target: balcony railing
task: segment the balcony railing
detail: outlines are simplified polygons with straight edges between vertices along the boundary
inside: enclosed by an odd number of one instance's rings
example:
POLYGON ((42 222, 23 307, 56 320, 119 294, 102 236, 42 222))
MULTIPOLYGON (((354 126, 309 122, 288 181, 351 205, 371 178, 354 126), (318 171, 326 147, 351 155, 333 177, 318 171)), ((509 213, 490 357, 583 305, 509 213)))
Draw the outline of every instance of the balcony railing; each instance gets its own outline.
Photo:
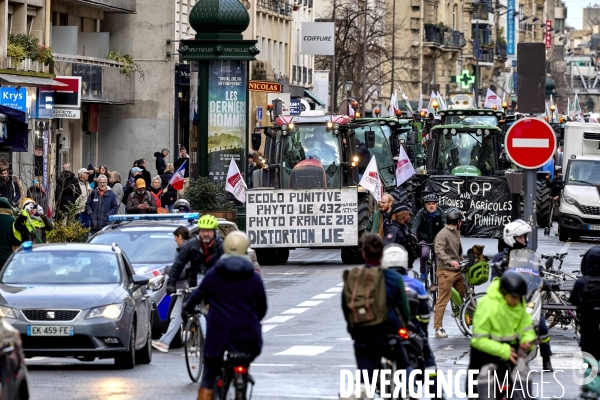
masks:
POLYGON ((89 6, 111 12, 136 13, 136 0, 66 0, 67 2, 72 3, 79 5, 89 6))
POLYGON ((466 41, 463 33, 461 32, 452 30, 443 26, 430 24, 425 24, 424 29, 424 42, 437 44, 443 46, 450 48, 460 48, 466 46, 466 41))
POLYGON ((292 6, 287 1, 275 0, 258 0, 258 6, 263 8, 285 16, 291 16, 292 12, 292 6))
POLYGON ((474 49, 473 54, 480 62, 494 63, 494 50, 492 49, 486 49, 482 48, 478 50, 480 51, 478 55, 477 49, 474 49))
POLYGON ((7 69, 12 69, 20 71, 25 71, 43 73, 49 73, 49 65, 45 65, 41 62, 30 59, 25 59, 19 62, 14 61, 11 57, 6 57, 6 62, 5 64, 7 69))

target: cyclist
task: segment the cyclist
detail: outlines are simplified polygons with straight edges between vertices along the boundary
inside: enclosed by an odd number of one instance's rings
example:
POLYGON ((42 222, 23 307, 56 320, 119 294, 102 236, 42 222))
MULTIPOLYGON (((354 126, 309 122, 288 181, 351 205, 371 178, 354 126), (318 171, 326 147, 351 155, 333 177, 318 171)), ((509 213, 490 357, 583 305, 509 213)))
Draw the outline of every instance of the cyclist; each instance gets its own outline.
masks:
POLYGON ((222 238, 217 234, 218 222, 214 216, 206 214, 201 217, 198 222, 199 232, 199 236, 190 240, 182 246, 172 266, 167 283, 167 294, 174 294, 176 291, 176 283, 183 270, 188 262, 191 264, 189 285, 193 287, 197 285, 196 273, 203 273, 215 265, 224 252, 222 238))
MULTIPOLYGON (((527 239, 527 235, 532 232, 531 226, 521 219, 518 219, 510 223, 506 224, 503 230, 503 241, 506 246, 503 251, 495 255, 492 262, 500 266, 501 271, 505 271, 508 267, 509 254, 514 249, 525 249, 528 243, 527 239)), ((553 369, 550 358, 552 354, 550 344, 550 337, 548 329, 543 312, 540 318, 538 330, 540 343, 540 353, 542 357, 544 370, 553 371, 553 369)), ((495 277, 498 276, 498 271, 493 267, 491 276, 495 277)), ((544 281, 544 289, 552 283, 544 281)), ((543 273, 540 269, 540 277, 543 277, 543 273)))
POLYGON ((428 194, 423 199, 424 207, 418 211, 412 224, 411 233, 416 236, 421 246, 420 267, 420 277, 423 282, 426 278, 426 264, 429 257, 430 247, 424 244, 433 243, 436 236, 446 223, 446 218, 443 210, 438 210, 438 197, 434 194, 428 194))
POLYGON ((446 227, 439 232, 434 241, 434 250, 438 261, 436 275, 438 283, 438 295, 437 302, 435 306, 434 325, 435 333, 435 338, 447 338, 448 334, 444 330, 442 325, 444 312, 451 295, 451 289, 454 287, 459 293, 462 299, 464 298, 465 290, 465 283, 460 268, 459 262, 462 258, 462 247, 460 239, 460 229, 463 217, 462 212, 456 208, 451 208, 446 211, 446 227))
MULTIPOLYGON (((411 321, 414 327, 414 331, 423 339, 423 355, 426 369, 430 369, 437 370, 436 366, 435 357, 428 343, 427 331, 427 327, 430 317, 430 312, 429 297, 422 282, 408 275, 408 254, 402 246, 393 244, 385 247, 381 264, 382 269, 392 269, 400 273, 404 283, 407 293, 410 289, 415 292, 419 300, 418 311, 418 315, 411 315, 411 321)), ((437 380, 434 374, 429 376, 433 378, 434 385, 430 393, 437 393, 437 380)))
POLYGON ((252 360, 260 354, 262 347, 261 327, 260 322, 267 312, 266 292, 260 275, 254 273, 254 267, 247 253, 250 242, 246 234, 238 230, 227 235, 224 244, 225 253, 213 268, 209 270, 199 286, 192 294, 184 307, 187 313, 194 312, 194 307, 204 301, 209 307, 206 340, 204 346, 204 368, 198 395, 198 400, 212 400, 215 381, 220 372, 225 351, 248 354, 252 360))
POLYGON ((188 201, 184 199, 178 199, 173 206, 174 209, 176 213, 186 213, 190 212, 190 206, 188 201))
POLYGON ((500 380, 504 379, 506 371, 506 361, 517 364, 517 351, 519 346, 525 350, 530 349, 532 341, 536 339, 531 316, 527 313, 525 303, 523 299, 527 292, 527 283, 521 275, 514 271, 508 271, 499 279, 494 279, 490 285, 486 293, 479 301, 473 317, 473 336, 471 340, 471 353, 469 369, 481 370, 485 365, 492 364, 498 366, 497 375, 500 380))

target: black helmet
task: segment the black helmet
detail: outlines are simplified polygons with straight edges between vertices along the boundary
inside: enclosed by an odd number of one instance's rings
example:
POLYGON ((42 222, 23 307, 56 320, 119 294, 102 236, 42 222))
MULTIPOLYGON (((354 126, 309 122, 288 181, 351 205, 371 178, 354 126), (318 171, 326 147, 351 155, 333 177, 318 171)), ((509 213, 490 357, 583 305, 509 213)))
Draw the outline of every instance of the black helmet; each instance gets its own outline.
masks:
POLYGON ((527 283, 524 277, 515 271, 507 270, 500 279, 500 289, 503 294, 509 293, 514 295, 523 296, 527 295, 527 283))
POLYGON ((454 221, 463 219, 463 217, 462 212, 457 208, 453 207, 446 210, 446 219, 454 221))
POLYGON ((423 197, 423 203, 427 203, 432 202, 438 203, 438 199, 436 195, 432 193, 433 194, 429 194, 423 197))

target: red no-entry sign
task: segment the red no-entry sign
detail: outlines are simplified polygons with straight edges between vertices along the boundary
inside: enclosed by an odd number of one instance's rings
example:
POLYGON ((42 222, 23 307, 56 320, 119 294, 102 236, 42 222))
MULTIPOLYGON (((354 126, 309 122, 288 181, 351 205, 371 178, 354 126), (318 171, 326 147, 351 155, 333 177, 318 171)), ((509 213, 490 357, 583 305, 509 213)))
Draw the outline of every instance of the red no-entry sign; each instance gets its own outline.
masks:
POLYGON ((515 164, 525 169, 536 169, 542 166, 553 157, 556 147, 556 138, 553 130, 549 124, 543 120, 535 118, 525 118, 519 120, 512 125, 505 136, 505 148, 509 156, 515 164))

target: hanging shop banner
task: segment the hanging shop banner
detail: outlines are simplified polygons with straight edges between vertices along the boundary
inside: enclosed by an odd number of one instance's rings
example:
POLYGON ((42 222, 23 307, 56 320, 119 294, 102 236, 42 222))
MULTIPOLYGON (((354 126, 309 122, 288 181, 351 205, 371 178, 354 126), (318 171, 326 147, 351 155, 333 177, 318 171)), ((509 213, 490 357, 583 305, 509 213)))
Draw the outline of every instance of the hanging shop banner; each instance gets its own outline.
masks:
POLYGON ((38 88, 37 89, 36 97, 31 116, 32 118, 41 119, 54 119, 54 86, 43 86, 38 88))
POLYGON ((316 109, 321 110, 327 110, 329 106, 329 88, 330 80, 329 71, 323 71, 319 70, 314 72, 314 93, 317 98, 323 101, 325 105, 316 104, 316 109))
POLYGON ((508 0, 507 5, 507 55, 515 55, 515 12, 516 0, 508 0))
MULTIPOLYGON (((49 186, 49 170, 48 161, 49 163, 48 157, 49 153, 49 130, 44 128, 43 135, 43 176, 42 183, 44 191, 48 192, 49 186)), ((44 126, 46 127, 49 125, 47 124, 44 126)))
POLYGON ((455 207, 461 210, 464 216, 462 231, 463 236, 485 238, 502 238, 502 227, 511 221, 511 213, 513 206, 509 188, 506 180, 498 177, 467 177, 445 176, 431 176, 426 180, 424 192, 435 193, 439 198, 438 205, 444 209, 455 207))
POLYGON ((22 88, 2 87, 0 90, 0 105, 7 107, 12 108, 19 111, 26 112, 27 110, 27 88, 22 88))
POLYGON ((251 190, 246 192, 246 230, 252 247, 259 248, 283 247, 283 248, 356 246, 358 242, 358 218, 357 207, 358 191, 354 189, 266 190, 258 191, 251 190))
POLYGON ((224 183, 226 178, 230 162, 232 157, 244 172, 246 160, 243 156, 246 147, 247 109, 246 91, 248 83, 247 78, 247 61, 211 61, 209 65, 208 126, 208 153, 209 179, 215 182, 224 183))
POLYGON ((69 86, 64 87, 55 87, 54 103, 54 107, 57 108, 80 109, 81 105, 81 98, 82 76, 75 77, 71 76, 58 76, 54 79, 69 86))
POLYGON ((301 54, 326 55, 333 55, 335 50, 335 24, 332 22, 302 22, 301 54))
POLYGON ((249 91, 265 92, 280 93, 282 90, 282 84, 274 82, 251 81, 250 80, 249 87, 249 91))
POLYGON ((552 21, 550 20, 546 20, 545 25, 545 48, 548 49, 552 48, 552 21))

